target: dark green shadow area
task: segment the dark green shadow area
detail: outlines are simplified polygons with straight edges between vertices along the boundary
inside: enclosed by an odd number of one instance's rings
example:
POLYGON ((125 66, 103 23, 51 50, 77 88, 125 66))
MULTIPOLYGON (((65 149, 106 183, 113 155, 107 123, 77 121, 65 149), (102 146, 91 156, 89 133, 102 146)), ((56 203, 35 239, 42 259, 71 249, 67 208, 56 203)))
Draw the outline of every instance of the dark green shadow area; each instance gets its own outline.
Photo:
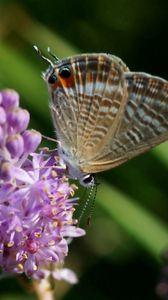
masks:
POLYGON ((140 256, 134 257, 134 259, 121 264, 119 263, 111 263, 107 260, 103 259, 89 269, 85 273, 80 279, 80 283, 72 288, 70 292, 62 299, 67 300, 71 300, 78 299, 83 300, 87 299, 98 300, 118 300, 122 299, 129 300, 156 300, 158 299, 153 288, 156 285, 158 276, 158 270, 148 258, 144 256, 142 252, 141 252, 140 256))

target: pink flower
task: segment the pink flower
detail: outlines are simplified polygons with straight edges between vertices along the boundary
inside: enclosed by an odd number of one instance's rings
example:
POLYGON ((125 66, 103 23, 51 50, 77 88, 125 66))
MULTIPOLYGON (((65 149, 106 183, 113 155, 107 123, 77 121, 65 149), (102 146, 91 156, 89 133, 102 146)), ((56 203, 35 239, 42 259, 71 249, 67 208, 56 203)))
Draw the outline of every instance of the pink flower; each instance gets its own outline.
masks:
POLYGON ((58 270, 57 266, 63 265, 65 257, 68 253, 68 237, 78 237, 84 235, 86 231, 76 226, 77 221, 73 219, 74 205, 76 205, 77 198, 70 198, 74 193, 74 187, 69 184, 68 180, 64 174, 64 169, 58 165, 59 159, 56 152, 49 155, 47 151, 35 152, 41 141, 41 134, 34 130, 27 130, 29 119, 29 113, 25 110, 19 107, 19 96, 15 91, 9 90, 5 90, 0 93, 0 265, 3 271, 13 274, 24 273, 29 277, 38 279, 45 278, 48 274, 51 265, 56 266, 55 273, 53 271, 53 277, 59 279, 63 278, 72 282, 76 282, 74 273, 65 269, 58 270))

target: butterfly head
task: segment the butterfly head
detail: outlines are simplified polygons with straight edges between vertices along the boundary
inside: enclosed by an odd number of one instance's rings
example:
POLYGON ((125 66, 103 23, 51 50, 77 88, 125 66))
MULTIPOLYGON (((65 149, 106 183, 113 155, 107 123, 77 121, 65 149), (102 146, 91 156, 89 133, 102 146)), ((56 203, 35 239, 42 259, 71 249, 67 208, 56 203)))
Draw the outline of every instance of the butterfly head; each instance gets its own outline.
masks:
POLYGON ((49 67, 47 68, 46 72, 43 72, 42 75, 43 79, 47 82, 50 89, 52 89, 56 88, 60 86, 69 86, 71 83, 72 85, 73 77, 72 75, 73 73, 71 69, 70 62, 66 61, 66 62, 61 61, 56 55, 50 52, 50 48, 48 46, 48 52, 52 59, 54 58, 54 61, 43 55, 40 49, 35 45, 33 47, 41 58, 48 63, 49 63, 49 67))

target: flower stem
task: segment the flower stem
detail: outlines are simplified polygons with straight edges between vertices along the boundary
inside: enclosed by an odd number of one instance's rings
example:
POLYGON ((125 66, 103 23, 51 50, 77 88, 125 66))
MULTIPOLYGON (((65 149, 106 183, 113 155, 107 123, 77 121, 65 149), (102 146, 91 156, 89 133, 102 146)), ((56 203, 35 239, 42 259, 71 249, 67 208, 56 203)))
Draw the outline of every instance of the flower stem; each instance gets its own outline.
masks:
POLYGON ((37 296, 38 300, 54 300, 54 292, 52 288, 51 287, 50 283, 48 279, 44 279, 42 280, 36 280, 32 281, 32 284, 35 292, 37 296))

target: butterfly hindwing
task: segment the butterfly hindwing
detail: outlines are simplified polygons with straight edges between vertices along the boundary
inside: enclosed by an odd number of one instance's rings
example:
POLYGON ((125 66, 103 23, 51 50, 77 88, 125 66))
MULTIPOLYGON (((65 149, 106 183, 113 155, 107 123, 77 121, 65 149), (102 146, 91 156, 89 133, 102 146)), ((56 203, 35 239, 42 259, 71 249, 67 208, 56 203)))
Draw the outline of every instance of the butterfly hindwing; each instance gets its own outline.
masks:
POLYGON ((103 169, 109 169, 118 165, 148 150, 158 144, 168 139, 168 82, 160 78, 144 73, 131 72, 127 72, 124 74, 126 82, 128 94, 128 98, 125 102, 125 108, 122 117, 122 121, 115 134, 104 148, 103 152, 98 154, 94 162, 93 160, 90 167, 93 172, 98 172, 103 169))

